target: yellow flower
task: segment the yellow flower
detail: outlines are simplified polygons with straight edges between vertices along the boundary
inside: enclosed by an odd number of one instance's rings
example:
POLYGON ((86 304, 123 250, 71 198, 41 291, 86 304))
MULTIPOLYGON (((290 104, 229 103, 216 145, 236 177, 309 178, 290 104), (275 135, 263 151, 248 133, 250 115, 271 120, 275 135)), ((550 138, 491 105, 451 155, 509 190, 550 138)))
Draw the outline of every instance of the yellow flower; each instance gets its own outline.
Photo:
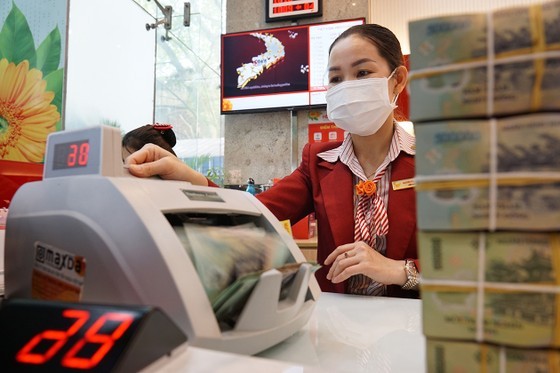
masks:
POLYGON ((28 162, 42 162, 44 157, 47 135, 55 130, 56 123, 61 119, 56 106, 51 104, 55 94, 54 92, 46 91, 47 82, 42 79, 42 72, 37 69, 29 69, 29 63, 26 59, 17 65, 4 59, 0 59, 0 159, 28 162))
POLYGON ((358 196, 363 195, 371 196, 376 193, 376 185, 373 181, 369 180, 365 180, 367 181, 359 181, 357 185, 356 186, 356 193, 358 196))

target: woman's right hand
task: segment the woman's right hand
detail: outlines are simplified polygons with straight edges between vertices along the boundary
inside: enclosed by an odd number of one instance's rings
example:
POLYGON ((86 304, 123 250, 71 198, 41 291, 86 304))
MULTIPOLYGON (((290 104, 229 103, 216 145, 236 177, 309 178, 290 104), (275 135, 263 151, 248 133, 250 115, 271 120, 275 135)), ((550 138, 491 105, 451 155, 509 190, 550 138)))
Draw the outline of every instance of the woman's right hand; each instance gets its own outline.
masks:
POLYGON ((125 161, 125 166, 132 175, 145 178, 156 175, 164 179, 173 180, 186 181, 196 185, 208 186, 208 181, 205 176, 191 168, 171 153, 154 144, 148 143, 139 150, 127 157, 125 161))

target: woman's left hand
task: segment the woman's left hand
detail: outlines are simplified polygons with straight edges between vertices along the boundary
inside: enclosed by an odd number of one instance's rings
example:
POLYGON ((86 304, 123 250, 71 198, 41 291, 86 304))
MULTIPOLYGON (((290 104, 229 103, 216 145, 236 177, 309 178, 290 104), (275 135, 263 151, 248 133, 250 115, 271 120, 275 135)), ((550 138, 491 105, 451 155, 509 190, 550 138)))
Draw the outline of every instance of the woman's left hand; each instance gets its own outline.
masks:
POLYGON ((339 283, 346 280, 353 275, 362 274, 380 283, 387 285, 396 284, 401 285, 406 282, 406 274, 404 270, 404 260, 394 260, 386 257, 378 252, 362 241, 358 241, 353 243, 342 245, 336 248, 326 259, 324 263, 326 265, 332 264, 326 277, 334 283, 339 283))

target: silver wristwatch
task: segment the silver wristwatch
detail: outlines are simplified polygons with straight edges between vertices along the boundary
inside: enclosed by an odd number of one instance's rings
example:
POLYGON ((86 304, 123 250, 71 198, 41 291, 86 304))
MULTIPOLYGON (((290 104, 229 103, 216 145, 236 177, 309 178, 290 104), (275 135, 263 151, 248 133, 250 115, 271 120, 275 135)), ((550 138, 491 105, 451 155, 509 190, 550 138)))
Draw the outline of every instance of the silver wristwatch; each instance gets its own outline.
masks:
POLYGON ((407 290, 413 290, 411 289, 417 290, 420 282, 419 279, 419 273, 413 260, 406 259, 404 268, 407 278, 406 284, 402 285, 402 289, 407 290))

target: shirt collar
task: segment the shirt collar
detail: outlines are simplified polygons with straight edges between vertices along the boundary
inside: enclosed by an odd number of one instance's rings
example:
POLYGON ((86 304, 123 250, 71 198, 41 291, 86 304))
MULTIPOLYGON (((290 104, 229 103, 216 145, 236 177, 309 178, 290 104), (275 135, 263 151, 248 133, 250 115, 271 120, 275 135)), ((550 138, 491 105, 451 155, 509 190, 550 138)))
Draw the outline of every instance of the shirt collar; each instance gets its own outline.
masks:
MULTIPOLYGON (((397 122, 395 122, 394 130, 389 155, 391 162, 395 159, 402 150, 409 155, 415 155, 415 136, 409 133, 397 122)), ((335 163, 339 158, 343 163, 348 164, 351 158, 355 158, 350 133, 345 132, 344 140, 340 146, 318 154, 318 157, 328 162, 335 163)))

